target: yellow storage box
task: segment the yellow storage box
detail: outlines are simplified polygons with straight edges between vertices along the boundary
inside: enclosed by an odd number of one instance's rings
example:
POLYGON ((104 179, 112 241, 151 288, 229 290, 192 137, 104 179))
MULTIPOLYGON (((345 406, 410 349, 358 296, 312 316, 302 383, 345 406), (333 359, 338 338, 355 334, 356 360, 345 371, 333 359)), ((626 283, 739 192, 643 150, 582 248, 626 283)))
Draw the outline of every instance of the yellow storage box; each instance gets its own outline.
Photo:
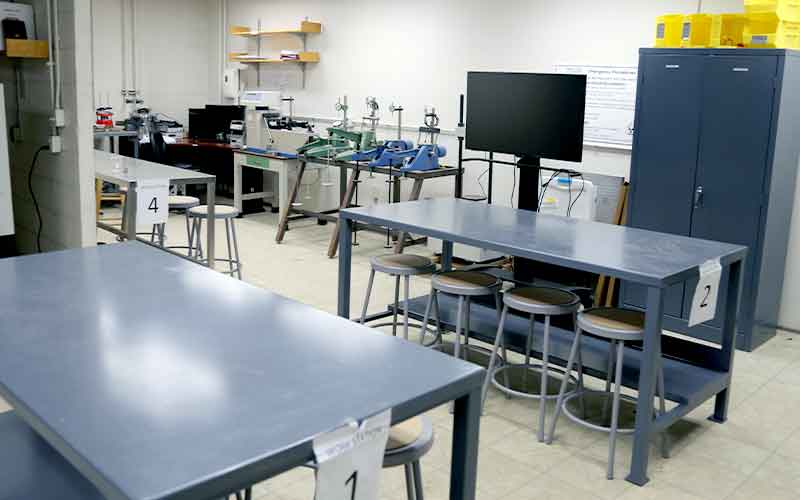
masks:
POLYGON ((800 23, 778 20, 773 14, 757 14, 748 16, 748 23, 744 33, 744 42, 747 47, 758 48, 777 48, 800 49, 800 23))
POLYGON ((656 36, 655 47, 660 48, 676 48, 681 46, 682 31, 684 16, 683 14, 672 14, 661 16, 657 18, 656 36))
POLYGON ((744 47, 744 33, 748 20, 747 16, 742 14, 722 14, 713 16, 711 32, 711 45, 714 47, 744 47))
POLYGON ((713 16, 708 14, 693 14, 684 16, 683 20, 681 46, 685 48, 702 47, 709 47, 712 45, 711 36, 711 31, 713 20, 713 16))
POLYGON ((800 22, 800 0, 744 0, 746 14, 757 15, 762 15, 766 14, 776 16, 780 21, 800 22))

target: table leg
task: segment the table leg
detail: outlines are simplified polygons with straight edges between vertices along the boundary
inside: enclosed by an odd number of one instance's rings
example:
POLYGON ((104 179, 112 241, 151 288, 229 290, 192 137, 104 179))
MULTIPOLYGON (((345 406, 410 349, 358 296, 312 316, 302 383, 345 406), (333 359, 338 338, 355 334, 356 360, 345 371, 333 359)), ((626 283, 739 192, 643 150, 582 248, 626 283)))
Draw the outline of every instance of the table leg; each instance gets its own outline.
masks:
MULTIPOLYGON (((346 191, 345 196, 341 201, 340 210, 347 208, 351 206, 360 174, 360 169, 357 165, 353 170, 346 191)), ((328 257, 332 259, 336 256, 339 240, 339 223, 338 219, 336 225, 333 231, 329 245, 328 253, 328 257)))
MULTIPOLYGON (((414 180, 411 193, 410 194, 409 201, 416 201, 420 199, 423 182, 423 178, 419 178, 414 180)), ((401 231, 395 245, 395 253, 398 254, 402 253, 405 246, 405 241, 409 234, 401 231)), ((399 196, 395 201, 400 201, 399 196)))
POLYGON ((208 266, 211 270, 215 268, 215 196, 215 192, 216 184, 215 180, 207 183, 207 188, 206 203, 208 207, 207 236, 206 256, 208 260, 208 266))
POLYGON ((280 162, 280 166, 278 176, 278 194, 277 196, 279 212, 282 213, 286 208, 288 204, 289 192, 289 176, 298 169, 293 168, 289 168, 289 164, 286 162, 280 162))
POLYGON ((655 393, 656 378, 662 331, 662 321, 664 301, 664 290, 656 287, 649 287, 647 294, 644 342, 641 358, 639 381, 639 390, 637 402, 633 449, 630 473, 626 479, 637 485, 642 486, 648 482, 647 472, 650 442, 653 420, 653 400, 655 393))
POLYGON ((340 171, 339 178, 339 185, 340 193, 339 191, 340 201, 340 205, 343 201, 346 193, 347 187, 347 166, 341 163, 339 166, 340 171))
POLYGON ((242 182, 243 168, 239 160, 234 160, 234 169, 233 173, 234 181, 234 208, 241 214, 243 210, 243 199, 242 201, 243 189, 242 182))
POLYGON ((285 234, 288 229, 289 218, 292 210, 292 206, 295 202, 300 188, 303 176, 305 172, 306 165, 306 161, 301 161, 297 177, 288 200, 285 207, 283 207, 280 221, 278 231, 276 235, 276 242, 279 243, 283 241, 285 234))
POLYGON ((450 492, 450 500, 473 500, 476 496, 475 490, 476 484, 480 419, 481 407, 481 390, 479 386, 467 395, 455 401, 454 410, 454 419, 450 492))
MULTIPOLYGON (((728 284, 725 296, 724 317, 722 328, 722 347, 720 355, 720 369, 730 374, 732 370, 736 344, 737 328, 737 320, 742 283, 743 261, 738 261, 730 265, 728 284)), ((714 414, 708 419, 718 423, 726 422, 730 392, 730 386, 716 395, 714 414)))
POLYGON ((96 218, 98 222, 101 215, 102 206, 102 192, 103 182, 100 178, 95 178, 95 192, 96 198, 95 202, 96 212, 96 218))
POLYGON ((354 222, 349 219, 340 219, 339 224, 341 247, 339 251, 338 297, 338 315, 342 317, 349 318, 350 312, 351 265, 352 241, 352 231, 354 222))
POLYGON ((118 155, 120 154, 120 147, 119 149, 120 140, 119 136, 114 136, 113 139, 113 147, 114 151, 113 152, 118 155))
POLYGON ((453 242, 449 241, 442 241, 441 265, 442 271, 446 272, 452 270, 453 249, 453 242))
POLYGON ((132 139, 134 150, 134 158, 138 159, 140 155, 139 146, 139 141, 138 137, 133 137, 132 139))
POLYGON ((127 214, 128 220, 126 221, 127 239, 130 241, 136 241, 137 237, 137 195, 138 197, 137 191, 138 187, 136 182, 130 182, 128 185, 128 191, 124 203, 127 210, 127 214))

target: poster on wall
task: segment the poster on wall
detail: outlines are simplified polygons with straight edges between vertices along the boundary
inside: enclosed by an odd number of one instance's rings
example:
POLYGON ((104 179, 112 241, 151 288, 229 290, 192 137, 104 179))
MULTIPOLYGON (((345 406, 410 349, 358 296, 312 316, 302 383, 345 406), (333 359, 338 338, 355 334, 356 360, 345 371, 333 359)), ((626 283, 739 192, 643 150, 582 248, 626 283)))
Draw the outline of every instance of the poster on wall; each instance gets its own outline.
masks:
POLYGON ((632 66, 572 65, 560 64, 556 66, 556 73, 571 74, 587 74, 587 95, 584 142, 586 145, 624 149, 632 149, 638 67, 632 66))

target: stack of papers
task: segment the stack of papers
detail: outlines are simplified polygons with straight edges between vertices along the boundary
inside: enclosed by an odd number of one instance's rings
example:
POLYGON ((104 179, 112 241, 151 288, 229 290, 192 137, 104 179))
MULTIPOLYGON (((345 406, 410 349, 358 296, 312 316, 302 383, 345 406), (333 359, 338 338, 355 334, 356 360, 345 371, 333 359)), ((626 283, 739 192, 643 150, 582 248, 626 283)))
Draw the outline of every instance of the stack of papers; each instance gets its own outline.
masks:
POLYGON ((281 60, 299 60, 299 54, 297 51, 287 50, 282 50, 280 56, 281 60))

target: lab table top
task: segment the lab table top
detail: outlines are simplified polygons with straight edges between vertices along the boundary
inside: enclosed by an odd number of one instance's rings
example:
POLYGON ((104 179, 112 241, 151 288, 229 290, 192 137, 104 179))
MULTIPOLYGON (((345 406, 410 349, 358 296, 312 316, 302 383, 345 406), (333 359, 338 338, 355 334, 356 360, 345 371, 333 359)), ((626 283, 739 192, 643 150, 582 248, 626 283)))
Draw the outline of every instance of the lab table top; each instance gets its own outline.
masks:
POLYGON ((744 258, 747 248, 743 246, 661 233, 510 208, 456 199, 433 199, 393 204, 387 204, 341 210, 341 216, 348 219, 388 226, 394 229, 425 234, 447 241, 455 241, 505 252, 509 254, 538 261, 629 280, 643 285, 664 287, 697 275, 698 266, 711 259, 720 259, 723 266, 744 258))
POLYGON ((300 465, 313 458, 311 439, 342 424, 349 418, 362 419, 392 407, 394 424, 455 398, 474 397, 483 377, 482 369, 268 292, 135 242, 0 260, 0 393, 30 425, 109 498, 143 499, 216 497, 300 465))
POLYGON ((99 150, 95 150, 95 176, 110 183, 121 184, 137 183, 146 180, 166 179, 174 183, 207 183, 215 180, 215 176, 195 171, 129 157, 114 154, 99 150))

